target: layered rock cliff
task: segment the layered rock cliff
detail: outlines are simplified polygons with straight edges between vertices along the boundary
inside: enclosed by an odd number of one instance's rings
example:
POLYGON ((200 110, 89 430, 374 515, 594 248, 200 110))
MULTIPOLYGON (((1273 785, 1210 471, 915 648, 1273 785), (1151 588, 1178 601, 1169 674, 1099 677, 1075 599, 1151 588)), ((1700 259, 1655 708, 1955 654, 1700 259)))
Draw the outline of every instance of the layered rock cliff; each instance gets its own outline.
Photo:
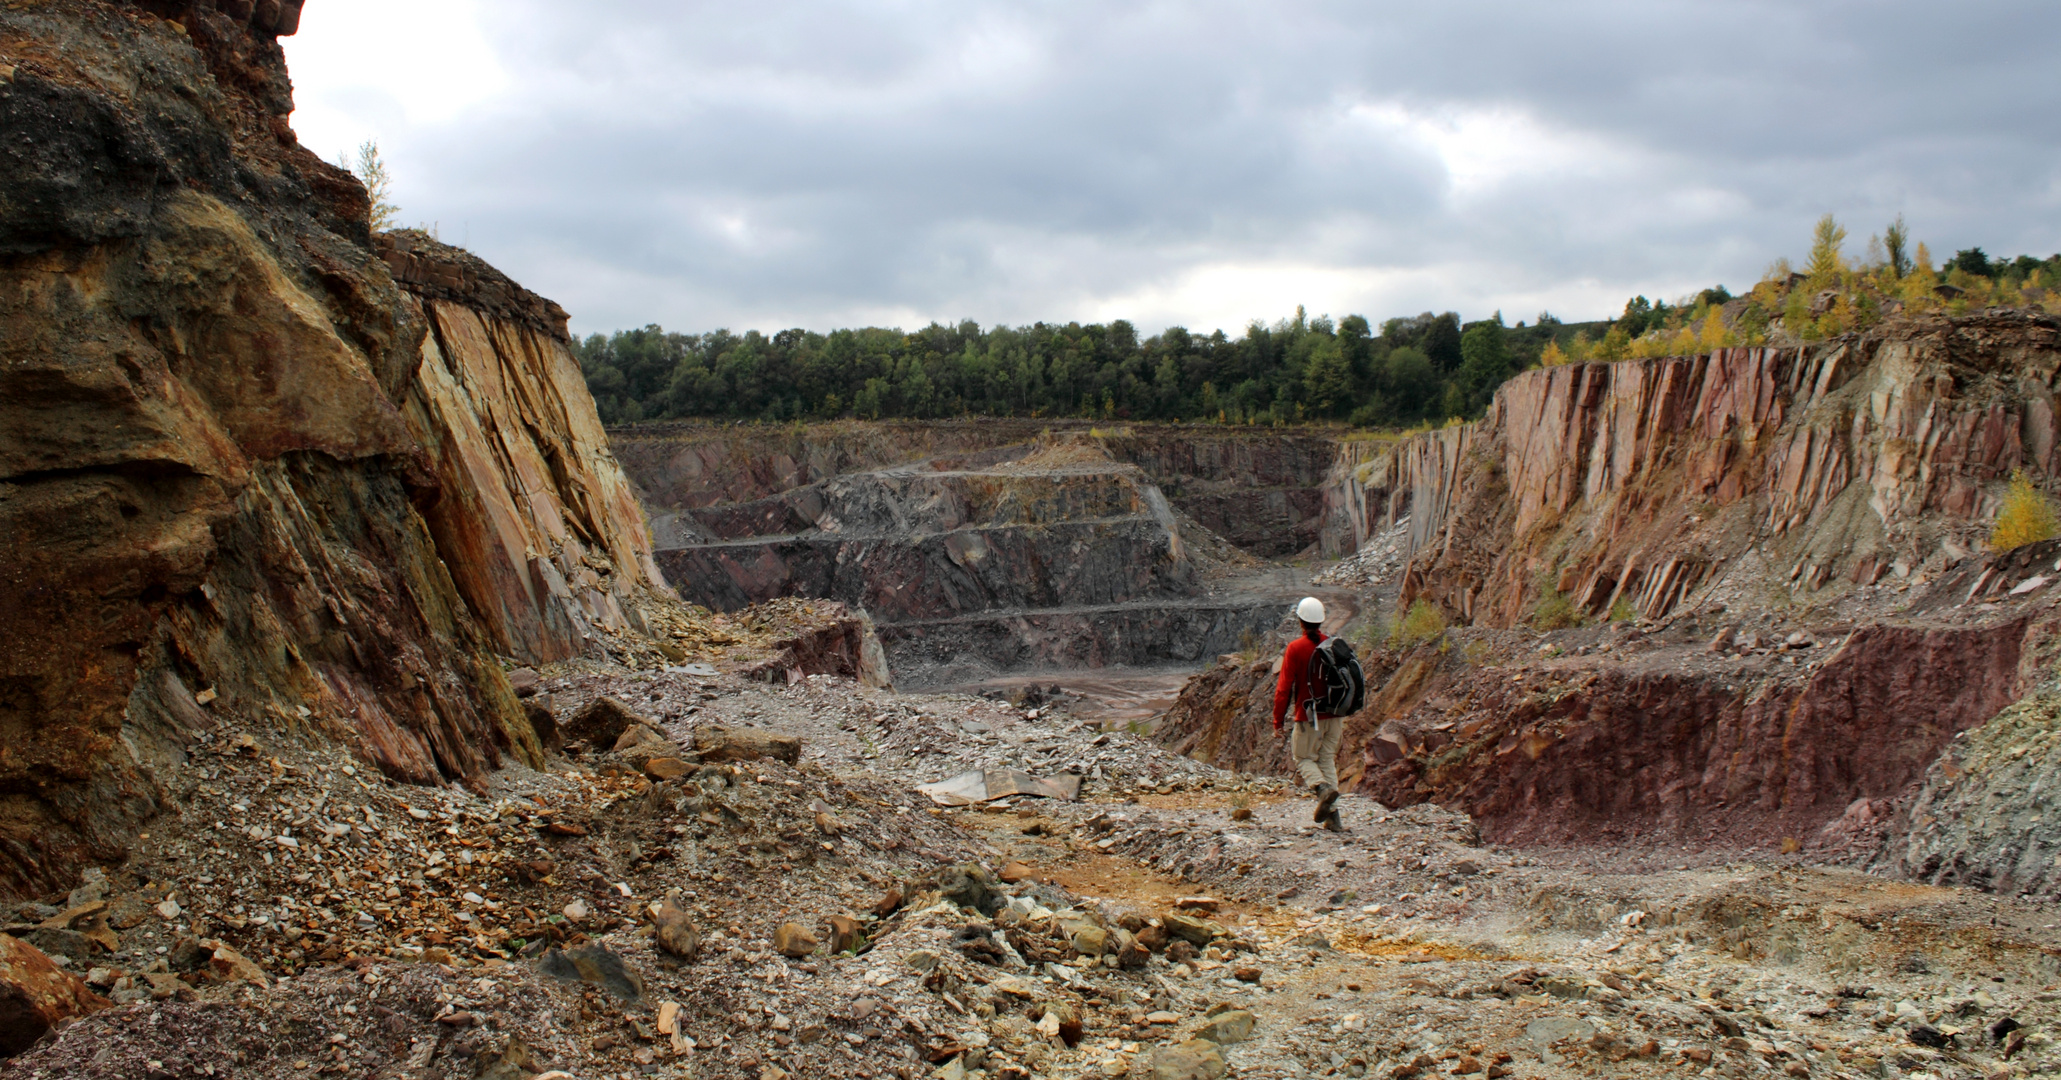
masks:
POLYGON ((725 611, 782 596, 829 597, 860 607, 876 620, 896 673, 918 682, 961 681, 1021 670, 1190 662, 1235 646, 1244 634, 1272 625, 1285 601, 1281 596, 1212 596, 1206 586, 1238 553, 1179 512, 1137 466, 1116 462, 1098 440, 1059 435, 1013 445, 844 474, 759 499, 700 507, 675 514, 657 558, 688 599, 725 611))
POLYGON ((611 431, 612 446, 650 510, 661 548, 698 537, 680 513, 724 504, 748 503, 844 475, 923 461, 979 465, 1000 449, 1026 446, 1042 437, 1076 437, 1092 441, 1110 461, 1137 466, 1176 508, 1245 550, 1262 555, 1296 554, 1314 544, 1326 519, 1325 486, 1335 455, 1332 435, 1319 430, 1142 424, 1103 428, 1084 421, 984 420, 844 422, 788 427, 739 427, 685 422, 635 425, 611 431), (685 533, 673 533, 675 523, 689 526, 685 533))
MULTIPOLYGON (((1407 566, 1387 595, 1396 610, 1425 600, 1459 627, 1412 646, 1410 634, 1364 637, 1375 694, 1348 722, 1341 776, 1391 805, 1433 801, 1471 813, 1499 840, 1560 843, 1616 835, 1735 845, 1779 840, 1864 862, 1900 833, 1903 806, 1959 804, 1991 788, 1947 783, 1941 749, 1987 721, 2037 681, 2053 652, 2052 543, 1992 556, 1981 551, 2006 478, 2018 469, 2044 484, 2054 475, 2054 377, 2061 364, 2061 324, 2044 315, 1995 311, 1977 317, 1897 321, 1872 334, 1801 350, 1727 350, 1706 356, 1529 371, 1503 387, 1485 420, 1400 439, 1342 442, 1326 494, 1327 531, 1342 547, 1392 527, 1406 534, 1407 566)), ((1273 670, 1267 660, 1199 675, 1160 728, 1162 743, 1229 765, 1281 771, 1287 763, 1266 733, 1273 670)), ((1930 877, 2027 879, 2010 829, 2038 812, 2028 805, 1988 833, 1912 820, 1906 864, 1930 877)))
POLYGON ((567 375, 562 326, 521 316, 548 307, 481 274, 399 288, 367 230, 364 188, 299 145, 286 121, 294 105, 276 35, 296 28, 299 4, 42 1, 0 11, 0 379, 0 731, 0 893, 50 892, 91 862, 118 859, 140 825, 170 805, 157 776, 195 744, 240 726, 336 741, 398 780, 475 782, 506 754, 537 762, 537 740, 502 676, 496 653, 541 660, 578 651, 591 627, 629 623, 622 597, 661 586, 632 500, 612 465, 577 374, 567 375))
POLYGON ((1976 317, 1896 320, 1865 336, 1799 349, 1727 349, 1700 356, 1558 367, 1527 372, 1504 384, 1485 419, 1390 443, 1344 443, 1325 496, 1334 531, 1357 542, 1406 517, 1413 562, 1405 599, 1427 598, 1463 621, 1508 627, 1526 622, 1541 596, 1558 592, 1594 616, 1625 606, 1646 619, 1770 580, 1807 595, 1836 582, 1867 584, 1967 557, 1996 507, 2000 480, 2022 467, 2046 477, 2056 470, 2056 370, 2061 367, 2061 322, 2042 314, 2001 311, 1976 317))

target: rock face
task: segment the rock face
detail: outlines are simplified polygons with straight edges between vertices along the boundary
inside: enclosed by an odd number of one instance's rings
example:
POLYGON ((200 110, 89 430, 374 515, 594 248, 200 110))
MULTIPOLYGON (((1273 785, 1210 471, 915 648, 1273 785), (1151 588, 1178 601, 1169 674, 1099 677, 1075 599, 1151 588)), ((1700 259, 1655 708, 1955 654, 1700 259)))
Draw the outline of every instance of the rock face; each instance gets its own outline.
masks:
POLYGON ((1211 576, 1242 555, 1180 513, 1140 467, 1115 460, 1104 439, 1065 434, 834 477, 748 501, 688 507, 674 512, 656 558, 688 599, 725 611, 782 596, 832 597, 862 610, 875 620, 896 676, 917 684, 976 678, 1012 670, 1193 661, 1237 646, 1243 636, 1272 627, 1288 600, 1282 596, 1212 595, 1206 587, 1211 576))
POLYGON ((244 6, 244 19, 193 3, 52 2, 0 11, 0 48, 14 74, 0 83, 0 121, 11 136, 0 163, 0 525, 0 722, 11 735, 0 765, 0 893, 48 893, 91 862, 113 860, 162 799, 152 771, 225 722, 296 728, 336 737, 397 780, 475 782, 507 752, 535 762, 538 741, 493 658, 496 651, 539 660, 579 650, 582 631, 631 619, 620 598, 660 585, 576 374, 568 379, 551 329, 510 315, 542 305, 497 278, 403 292, 367 231, 364 188, 298 144, 285 120, 294 106, 276 34, 297 27, 299 4, 244 6))
MULTIPOLYGON (((1556 843, 1629 835, 1744 845, 1782 838, 1861 859, 1932 766, 1902 859, 1914 874, 1946 880, 2044 881, 2024 834, 2037 806, 1951 775, 1953 757, 1933 761, 1958 733, 1980 727, 2033 682, 2054 637, 2041 589, 2060 550, 2052 543, 1978 556, 2005 477, 2021 467, 2038 481, 2053 475, 2052 382, 2061 364, 2061 323, 2045 315, 1995 312, 1977 316, 1892 322, 1870 336, 1801 350, 1724 350, 1708 356, 1531 371, 1507 383, 1484 420, 1394 442, 1342 442, 1327 496, 1327 543, 1341 547, 1399 527, 1410 550, 1398 601, 1430 601, 1456 624, 1474 624, 1473 661, 1434 647, 1369 650, 1370 703, 1347 723, 1341 778, 1392 806, 1429 801, 1470 813, 1496 841, 1556 843), (1738 643, 1734 623, 1769 613, 1826 621, 1821 650, 1783 658, 1784 642, 1738 643), (1587 659, 1559 655, 1577 640, 1496 632, 1531 622, 1549 599, 1561 603, 1562 623, 1612 616, 1616 628, 1578 632, 1587 659)), ((1192 680, 1156 735, 1165 746, 1231 767, 1285 772, 1285 751, 1269 735, 1271 664, 1216 667, 1192 680)), ((2024 739, 1985 731, 1954 743, 1980 756, 1991 741, 2024 739)))
POLYGON ((1932 764, 1909 812, 1909 833, 1890 848, 1889 857, 1907 875, 1936 884, 1967 884, 2005 893, 2052 896, 2061 889, 2061 833, 2044 819, 2052 813, 2046 798, 2061 772, 2061 696, 2046 691, 2016 703, 1980 728, 1959 735, 1932 764))
POLYGON ((1175 508, 1248 551, 1265 555, 1295 554, 1315 542, 1326 517, 1325 487, 1336 453, 1332 435, 1316 431, 1140 424, 1104 429, 1085 421, 1040 421, 994 418, 977 421, 840 422, 796 428, 739 428, 691 423, 643 424, 611 431, 614 449, 649 508, 662 548, 706 538, 681 512, 728 504, 745 504, 854 473, 870 472, 918 461, 937 460, 946 468, 978 467, 996 462, 995 451, 1067 434, 1092 439, 1110 460, 1138 466, 1175 508), (677 522, 688 527, 678 536, 671 530, 677 522))
POLYGON ((467 604, 486 626, 499 652, 532 662, 548 662, 588 652, 596 630, 643 630, 637 601, 668 588, 654 561, 644 515, 608 445, 577 362, 568 350, 563 310, 519 287, 477 259, 417 232, 382 234, 377 245, 428 330, 404 407, 409 426, 434 463, 441 496, 423 511, 440 552, 467 604))
POLYGON ((1780 672, 1748 678, 1597 665, 1577 678, 1529 678, 1499 669, 1431 674, 1425 658, 1405 662, 1371 711, 1349 722, 1359 748, 1356 787, 1393 806, 1428 800, 1472 813, 1490 839, 1510 843, 1564 843, 1629 832, 1750 844, 1787 836, 1813 840, 1856 800, 1900 798, 1956 733, 1980 725, 2014 698, 2025 623, 2013 621, 1969 630, 1873 626, 1856 631, 1807 678, 1780 672))
POLYGON ((1999 482, 2020 467, 2044 476, 2055 473, 2055 375, 2061 368, 2061 320, 2022 311, 1893 321, 1864 337, 1800 349, 1731 348, 1700 356, 1566 366, 1525 372, 1503 385, 1485 419, 1392 443, 1343 443, 1326 490, 1327 533, 1333 546, 1356 545, 1405 516, 1414 556, 1404 599, 1426 598, 1462 620, 1504 627, 1524 622, 1548 589, 1567 595, 1581 610, 1601 616, 1622 603, 1644 618, 1662 617, 1740 572, 1779 575, 1807 595, 1835 581, 1870 583, 1925 562, 1945 540, 1971 541, 1997 504, 1999 482))

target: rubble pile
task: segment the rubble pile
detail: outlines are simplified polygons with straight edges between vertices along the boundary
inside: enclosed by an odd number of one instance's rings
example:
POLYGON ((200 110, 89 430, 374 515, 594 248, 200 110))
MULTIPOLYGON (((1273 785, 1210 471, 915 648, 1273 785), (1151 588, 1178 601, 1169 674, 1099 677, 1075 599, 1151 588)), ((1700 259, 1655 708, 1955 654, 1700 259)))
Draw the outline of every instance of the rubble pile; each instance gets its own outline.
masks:
POLYGON ((1352 554, 1332 564, 1311 579, 1311 584, 1342 587, 1374 588, 1395 583, 1409 560, 1409 517, 1404 515, 1387 528, 1370 537, 1352 554))
POLYGON ((2049 1034, 2060 995, 2044 907, 1806 868, 1798 855, 1771 864, 1671 866, 1603 847, 1534 854, 1486 844, 1468 816, 1426 805, 1391 811, 1358 794, 1341 799, 1347 832, 1319 831, 1287 787, 1180 758, 1047 703, 1025 706, 965 695, 897 695, 826 675, 776 687, 731 672, 635 671, 583 661, 510 680, 559 726, 563 748, 542 772, 506 766, 480 791, 389 784, 306 733, 211 734, 183 766, 179 817, 160 821, 135 859, 12 913, 8 932, 110 1005, 78 1016, 1 1067, 0 1076, 405 1076, 449 1078, 798 1077, 959 1078, 1572 1076, 1580 1073, 1846 1076, 1972 1076, 2061 1067, 2049 1034), (972 805, 938 806, 917 787, 972 770, 1082 779, 1076 798, 1005 793, 972 805))

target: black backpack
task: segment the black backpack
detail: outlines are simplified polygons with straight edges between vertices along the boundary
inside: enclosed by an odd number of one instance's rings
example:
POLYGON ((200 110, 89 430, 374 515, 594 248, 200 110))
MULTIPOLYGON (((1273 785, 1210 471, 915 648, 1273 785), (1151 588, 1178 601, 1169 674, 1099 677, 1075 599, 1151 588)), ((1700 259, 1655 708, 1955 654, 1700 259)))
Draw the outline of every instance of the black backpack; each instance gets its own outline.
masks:
POLYGON ((1365 703, 1366 687, 1364 672, 1350 645, 1343 637, 1328 637, 1315 647, 1309 665, 1308 674, 1315 712, 1330 716, 1343 717, 1359 711, 1365 703))

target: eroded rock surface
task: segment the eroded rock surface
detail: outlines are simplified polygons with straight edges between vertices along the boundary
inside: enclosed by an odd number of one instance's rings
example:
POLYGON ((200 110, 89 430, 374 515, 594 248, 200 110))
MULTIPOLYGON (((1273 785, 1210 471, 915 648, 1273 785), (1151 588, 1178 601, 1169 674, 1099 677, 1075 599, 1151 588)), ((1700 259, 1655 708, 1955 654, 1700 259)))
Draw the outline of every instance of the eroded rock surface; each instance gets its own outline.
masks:
POLYGON ((2055 469, 2055 374, 2061 367, 2061 321, 2040 313, 2001 311, 1964 317, 1895 320, 1864 336, 1798 349, 1725 349, 1701 356, 1565 366, 1524 372, 1502 386, 1486 419, 1393 443, 1343 442, 1327 495, 1338 542, 1353 547, 1406 515, 1414 561, 1404 600, 1424 597, 1462 619, 1503 627, 1527 622, 1543 592, 1556 591, 1597 617, 1625 602, 1637 615, 1655 619, 1748 578, 1775 577, 1810 594, 1832 583, 1872 584, 1938 564, 1944 544, 1975 550, 2000 497, 1999 482, 2021 467, 2049 476, 2055 469))
POLYGON ((2053 895, 2061 885, 2061 832, 2052 825, 2050 795, 2061 772, 2061 698, 2050 691, 2028 696, 1977 729, 1960 734, 1932 764, 1909 811, 1909 833, 1891 844, 1888 854, 1898 870, 1933 884, 1968 884, 2008 894, 2053 895))
POLYGON ((537 763, 540 747, 493 654, 548 660, 591 649, 590 628, 629 628, 628 598, 662 589, 636 512, 556 327, 527 316, 549 307, 483 273, 402 291, 368 233, 363 186, 299 145, 286 121, 294 106, 276 35, 297 28, 300 4, 91 3, 56 0, 0 11, 0 118, 11 139, 0 163, 0 559, 0 722, 12 735, 0 769, 0 892, 41 893, 67 884, 83 864, 120 859, 132 835, 165 804, 156 776, 230 719, 335 738, 393 778, 422 783, 452 779, 475 784, 506 755, 537 763))

